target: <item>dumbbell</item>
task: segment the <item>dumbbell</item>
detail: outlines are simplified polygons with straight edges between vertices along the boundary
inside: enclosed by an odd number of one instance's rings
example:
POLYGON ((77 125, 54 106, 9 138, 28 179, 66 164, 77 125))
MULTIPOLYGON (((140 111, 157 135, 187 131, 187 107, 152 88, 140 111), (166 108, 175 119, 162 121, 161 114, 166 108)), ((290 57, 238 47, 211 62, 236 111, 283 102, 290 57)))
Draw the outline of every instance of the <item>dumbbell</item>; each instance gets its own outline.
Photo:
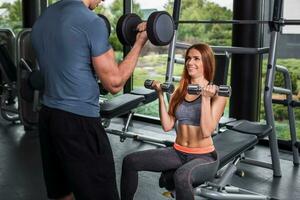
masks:
POLYGON ((108 32, 108 38, 110 36, 111 32, 111 26, 109 21, 107 17, 101 14, 97 14, 99 17, 103 19, 106 25, 108 32))
MULTIPOLYGON (((152 13, 149 17, 147 21, 147 27, 146 31, 149 39, 152 44, 158 46, 162 46, 166 45, 170 43, 174 35, 174 23, 173 19, 170 14, 164 11, 158 11, 152 13)), ((137 28, 138 24, 142 23, 143 21, 139 16, 133 13, 129 13, 124 15, 118 20, 116 29, 118 38, 123 45, 128 45, 133 46, 135 42, 137 33, 138 33, 137 28)))
MULTIPOLYGON (((160 86, 163 92, 167 92, 167 93, 171 94, 173 93, 175 88, 173 84, 170 82, 166 82, 161 84, 160 85, 160 86)), ((146 81, 145 79, 144 86, 144 87, 149 89, 153 89, 152 85, 154 80, 151 80, 147 79, 146 81)))
MULTIPOLYGON (((223 85, 219 85, 221 86, 217 86, 217 90, 218 96, 230 97, 231 95, 232 89, 231 91, 231 86, 223 85)), ((197 84, 189 84, 188 87, 188 93, 194 95, 199 95, 201 92, 202 91, 202 87, 197 84)))

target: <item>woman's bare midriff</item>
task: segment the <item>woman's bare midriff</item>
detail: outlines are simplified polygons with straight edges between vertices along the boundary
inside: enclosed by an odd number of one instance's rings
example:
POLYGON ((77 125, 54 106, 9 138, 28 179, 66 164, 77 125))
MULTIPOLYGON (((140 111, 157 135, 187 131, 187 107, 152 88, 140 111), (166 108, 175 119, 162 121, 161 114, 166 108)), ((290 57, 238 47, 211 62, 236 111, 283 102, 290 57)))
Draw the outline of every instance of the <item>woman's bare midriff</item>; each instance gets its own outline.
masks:
POLYGON ((197 148, 208 147, 213 145, 213 142, 212 137, 206 137, 204 138, 200 128, 200 126, 184 125, 179 125, 178 128, 177 133, 177 137, 175 142, 180 145, 186 147, 193 148, 197 148))

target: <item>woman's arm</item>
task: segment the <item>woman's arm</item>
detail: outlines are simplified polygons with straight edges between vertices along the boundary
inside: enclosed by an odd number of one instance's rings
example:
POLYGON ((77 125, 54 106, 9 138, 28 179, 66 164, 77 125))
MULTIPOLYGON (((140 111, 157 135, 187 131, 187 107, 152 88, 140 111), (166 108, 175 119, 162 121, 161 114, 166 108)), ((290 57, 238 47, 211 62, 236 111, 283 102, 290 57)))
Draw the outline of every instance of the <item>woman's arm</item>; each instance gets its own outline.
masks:
POLYGON ((224 111, 226 104, 227 98, 225 97, 219 96, 215 96, 216 92, 216 87, 211 85, 206 87, 205 88, 202 95, 201 112, 200 128, 201 128, 203 135, 203 137, 210 137, 213 132, 215 129, 224 111))
POLYGON ((155 90, 156 90, 158 94, 159 104, 159 114, 161 123, 163 130, 167 132, 168 131, 172 130, 172 127, 173 129, 175 123, 175 119, 174 117, 169 115, 167 110, 167 106, 166 106, 164 97, 163 92, 160 87, 160 83, 158 81, 154 81, 152 85, 155 90))

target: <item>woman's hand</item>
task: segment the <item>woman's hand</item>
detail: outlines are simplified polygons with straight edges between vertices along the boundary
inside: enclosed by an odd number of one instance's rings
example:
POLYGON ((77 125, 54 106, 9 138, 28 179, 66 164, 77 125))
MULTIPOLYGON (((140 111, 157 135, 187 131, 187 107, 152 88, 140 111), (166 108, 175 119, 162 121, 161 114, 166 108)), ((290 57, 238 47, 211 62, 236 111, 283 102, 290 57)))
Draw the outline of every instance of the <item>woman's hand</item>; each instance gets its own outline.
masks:
POLYGON ((152 88, 155 90, 159 93, 163 93, 162 88, 161 90, 160 82, 155 80, 154 80, 152 84, 152 88))
POLYGON ((211 84, 204 86, 202 89, 201 94, 203 98, 211 98, 217 95, 217 86, 215 85, 209 85, 211 84))

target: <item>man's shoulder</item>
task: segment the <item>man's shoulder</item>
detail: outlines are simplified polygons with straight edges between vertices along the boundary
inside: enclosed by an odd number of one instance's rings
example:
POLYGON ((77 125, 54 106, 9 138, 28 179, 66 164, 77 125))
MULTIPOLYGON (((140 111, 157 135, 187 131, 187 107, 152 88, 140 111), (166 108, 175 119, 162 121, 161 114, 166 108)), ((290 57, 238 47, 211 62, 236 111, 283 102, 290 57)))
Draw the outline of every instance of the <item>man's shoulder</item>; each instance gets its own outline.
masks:
POLYGON ((58 12, 63 15, 67 15, 71 14, 75 16, 79 16, 77 17, 82 19, 87 18, 95 18, 97 15, 86 7, 81 1, 59 1, 49 6, 46 10, 46 12, 54 12, 54 13, 58 12))

